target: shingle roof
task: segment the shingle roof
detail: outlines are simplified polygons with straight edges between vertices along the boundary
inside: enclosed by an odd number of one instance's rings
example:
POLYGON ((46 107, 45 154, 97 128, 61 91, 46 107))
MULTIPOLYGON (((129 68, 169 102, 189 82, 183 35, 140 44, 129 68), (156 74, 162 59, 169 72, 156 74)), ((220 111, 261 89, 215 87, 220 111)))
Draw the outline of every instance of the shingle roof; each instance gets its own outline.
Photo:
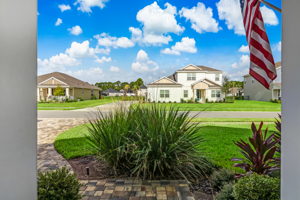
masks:
POLYGON ((82 81, 71 76, 60 72, 54 72, 50 73, 38 76, 38 84, 49 79, 53 77, 65 83, 70 87, 78 88, 95 89, 100 90, 100 88, 96 86, 92 85, 87 82, 82 81))
POLYGON ((194 65, 194 66, 199 68, 197 69, 183 69, 185 68, 178 70, 176 71, 217 71, 221 72, 222 71, 214 68, 213 68, 201 65, 194 65))
POLYGON ((103 93, 121 93, 121 92, 111 88, 104 90, 103 93))

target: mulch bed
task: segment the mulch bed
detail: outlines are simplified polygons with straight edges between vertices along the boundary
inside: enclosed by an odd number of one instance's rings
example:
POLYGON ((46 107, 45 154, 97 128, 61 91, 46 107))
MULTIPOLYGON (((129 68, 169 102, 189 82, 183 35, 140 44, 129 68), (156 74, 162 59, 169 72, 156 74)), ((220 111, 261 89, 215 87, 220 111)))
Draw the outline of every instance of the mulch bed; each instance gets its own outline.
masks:
MULTIPOLYGON (((125 179, 132 178, 125 174, 120 174, 116 175, 113 171, 105 162, 97 160, 95 156, 83 156, 85 157, 81 157, 68 160, 68 161, 72 167, 74 172, 78 179, 85 180, 91 180, 112 179, 125 179), (89 173, 89 175, 86 174, 89 173)), ((208 180, 203 180, 196 184, 192 184, 190 188, 194 195, 196 200, 213 200, 212 194, 212 190, 210 184, 208 180)))

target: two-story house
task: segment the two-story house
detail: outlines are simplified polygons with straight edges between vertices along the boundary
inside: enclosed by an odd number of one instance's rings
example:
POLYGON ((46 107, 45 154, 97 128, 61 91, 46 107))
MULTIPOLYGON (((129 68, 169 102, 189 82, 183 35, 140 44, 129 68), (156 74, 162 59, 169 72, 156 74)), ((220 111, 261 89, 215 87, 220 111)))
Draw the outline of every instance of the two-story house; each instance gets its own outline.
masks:
POLYGON ((263 86, 251 76, 248 74, 244 76, 244 98, 247 100, 267 101, 274 100, 280 100, 281 98, 281 62, 276 62, 275 65, 277 74, 277 78, 271 83, 270 88, 271 89, 267 89, 263 86))
POLYGON ((148 85, 147 93, 147 97, 150 102, 178 102, 190 100, 201 103, 205 103, 207 101, 219 101, 224 99, 224 95, 222 92, 222 82, 223 80, 222 71, 208 67, 204 66, 198 66, 190 64, 178 70, 173 74, 167 77, 163 77, 160 79, 149 84, 148 85))

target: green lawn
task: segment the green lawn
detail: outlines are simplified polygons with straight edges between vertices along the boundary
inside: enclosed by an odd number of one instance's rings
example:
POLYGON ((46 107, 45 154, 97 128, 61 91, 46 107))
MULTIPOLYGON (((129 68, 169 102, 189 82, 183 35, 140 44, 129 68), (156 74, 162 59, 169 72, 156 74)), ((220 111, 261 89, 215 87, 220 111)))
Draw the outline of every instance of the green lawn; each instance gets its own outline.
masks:
POLYGON ((71 110, 80 109, 84 108, 97 106, 105 104, 114 102, 115 101, 119 101, 120 99, 120 97, 104 97, 103 99, 93 100, 87 100, 76 102, 67 102, 59 103, 61 102, 47 103, 38 103, 38 110, 71 110))
POLYGON ((195 118, 191 121, 196 122, 262 122, 260 121, 267 122, 274 122, 276 121, 275 118, 195 118))
MULTIPOLYGON (((251 135, 250 124, 204 124, 206 125, 201 125, 201 129, 199 133, 203 136, 204 140, 202 148, 201 148, 207 157, 211 159, 214 163, 220 166, 233 170, 240 171, 240 170, 232 166, 233 164, 230 158, 238 157, 242 157, 237 147, 233 143, 241 138, 245 139, 251 135)), ((85 137, 86 134, 88 133, 86 125, 82 125, 64 132, 57 137, 54 144, 57 151, 61 154, 67 159, 75 158, 76 157, 96 154, 90 148, 85 137)), ((265 126, 268 126, 270 130, 275 130, 273 123, 265 126)))
MULTIPOLYGON (((203 104, 195 103, 159 103, 162 105, 170 106, 174 106, 175 108, 179 108, 179 110, 186 111, 238 111, 280 111, 281 109, 281 104, 277 103, 259 101, 247 100, 235 100, 235 102, 233 103, 207 103, 203 104)), ((146 103, 145 106, 150 105, 152 104, 150 103, 146 103)))

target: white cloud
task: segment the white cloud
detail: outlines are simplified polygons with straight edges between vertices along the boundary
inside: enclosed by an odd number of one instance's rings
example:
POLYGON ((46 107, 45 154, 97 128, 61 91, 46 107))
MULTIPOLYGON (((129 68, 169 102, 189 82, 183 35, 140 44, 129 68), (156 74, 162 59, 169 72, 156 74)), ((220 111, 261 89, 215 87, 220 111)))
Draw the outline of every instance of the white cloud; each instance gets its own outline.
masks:
POLYGON ((208 7, 207 9, 204 4, 205 3, 198 2, 197 6, 193 7, 190 9, 183 7, 180 11, 179 13, 181 17, 184 17, 191 22, 192 26, 193 29, 199 33, 208 32, 218 32, 220 29, 218 22, 213 17, 213 12, 212 8, 208 7))
POLYGON ((56 23, 55 21, 55 26, 58 26, 62 24, 63 23, 61 18, 57 18, 56 23))
MULTIPOLYGON (((242 17, 240 5, 239 0, 221 0, 215 5, 217 6, 219 18, 222 20, 225 20, 225 22, 229 30, 233 30, 235 34, 241 35, 245 35, 245 32, 242 17)), ((270 25, 278 25, 278 19, 276 15, 273 10, 270 9, 265 6, 261 6, 263 7, 260 7, 261 11, 265 24, 270 25)))
POLYGON ((76 25, 77 26, 73 26, 73 27, 68 29, 71 34, 75 35, 79 35, 83 32, 80 26, 76 25))
POLYGON ((59 53, 61 54, 58 54, 49 58, 50 59, 42 59, 38 58, 38 62, 39 72, 43 73, 47 73, 55 71, 60 71, 65 69, 65 67, 76 66, 80 64, 80 63, 77 59, 72 57, 67 54, 63 53, 59 53))
POLYGON ((180 26, 177 22, 175 16, 177 15, 177 11, 176 7, 166 2, 164 9, 160 8, 157 2, 153 2, 153 3, 145 7, 138 11, 136 18, 142 25, 142 30, 138 28, 130 27, 129 29, 132 34, 132 40, 149 45, 155 45, 168 44, 172 39, 169 33, 173 33, 178 34, 184 31, 184 27, 180 26))
POLYGON ((77 9, 83 12, 91 13, 92 12, 91 8, 93 7, 97 7, 101 8, 101 9, 105 7, 105 3, 106 3, 110 0, 78 0, 73 4, 75 5, 79 5, 79 7, 77 9))
POLYGON ((116 66, 111 66, 110 69, 111 72, 120 72, 120 68, 116 66))
POLYGON ((267 8, 266 6, 264 6, 260 7, 260 8, 264 22, 265 24, 272 25, 278 25, 279 23, 278 19, 275 13, 272 9, 267 8))
POLYGON ((232 64, 232 68, 236 69, 239 68, 243 68, 241 69, 245 68, 249 68, 250 60, 250 59, 249 55, 242 55, 240 58, 239 62, 236 62, 232 64))
POLYGON ((63 12, 69 10, 71 10, 71 7, 69 5, 62 4, 58 5, 58 6, 62 13, 63 12))
POLYGON ((248 53, 249 51, 249 46, 247 45, 242 45, 239 49, 238 51, 244 53, 248 53))
POLYGON ((38 62, 39 72, 47 73, 55 71, 66 71, 68 67, 72 66, 76 66, 80 64, 80 61, 77 59, 84 58, 95 58, 97 61, 98 57, 95 55, 99 53, 97 49, 95 48, 90 47, 89 41, 87 40, 80 43, 76 42, 72 42, 69 48, 66 49, 64 53, 60 53, 56 55, 49 58, 43 59, 38 59, 38 62))
POLYGON ((139 52, 137 54, 135 62, 133 62, 131 66, 133 71, 138 72, 149 72, 158 70, 159 68, 157 64, 149 58, 147 53, 143 50, 139 50, 139 52))
POLYGON ((221 0, 216 4, 217 8, 219 17, 221 20, 225 20, 225 22, 229 30, 233 30, 235 34, 242 35, 246 34, 245 33, 244 27, 243 24, 241 10, 239 0, 221 0))
POLYGON ((66 50, 66 53, 72 57, 77 58, 90 57, 94 57, 96 53, 95 49, 90 47, 89 45, 89 41, 87 40, 85 41, 81 42, 83 43, 73 42, 71 43, 71 47, 66 50))
POLYGON ((107 33, 103 33, 101 34, 93 36, 98 40, 98 44, 99 46, 103 46, 107 48, 126 48, 133 47, 135 43, 126 37, 113 37, 107 34, 107 33))
POLYGON ((179 42, 176 42, 176 44, 170 48, 167 48, 161 51, 162 53, 167 54, 180 55, 182 51, 183 52, 191 53, 195 53, 197 52, 197 48, 195 46, 195 40, 193 38, 185 37, 179 42))
POLYGON ((88 81, 91 83, 95 83, 101 81, 104 75, 104 73, 102 69, 98 67, 92 67, 94 68, 83 69, 75 71, 64 71, 68 74, 77 78, 81 80, 88 81))
POLYGON ((95 61, 100 64, 107 62, 111 62, 112 61, 111 57, 107 57, 103 56, 101 58, 97 58, 95 61))
POLYGON ((282 44, 282 43, 280 40, 275 46, 275 50, 279 52, 281 52, 282 44))

